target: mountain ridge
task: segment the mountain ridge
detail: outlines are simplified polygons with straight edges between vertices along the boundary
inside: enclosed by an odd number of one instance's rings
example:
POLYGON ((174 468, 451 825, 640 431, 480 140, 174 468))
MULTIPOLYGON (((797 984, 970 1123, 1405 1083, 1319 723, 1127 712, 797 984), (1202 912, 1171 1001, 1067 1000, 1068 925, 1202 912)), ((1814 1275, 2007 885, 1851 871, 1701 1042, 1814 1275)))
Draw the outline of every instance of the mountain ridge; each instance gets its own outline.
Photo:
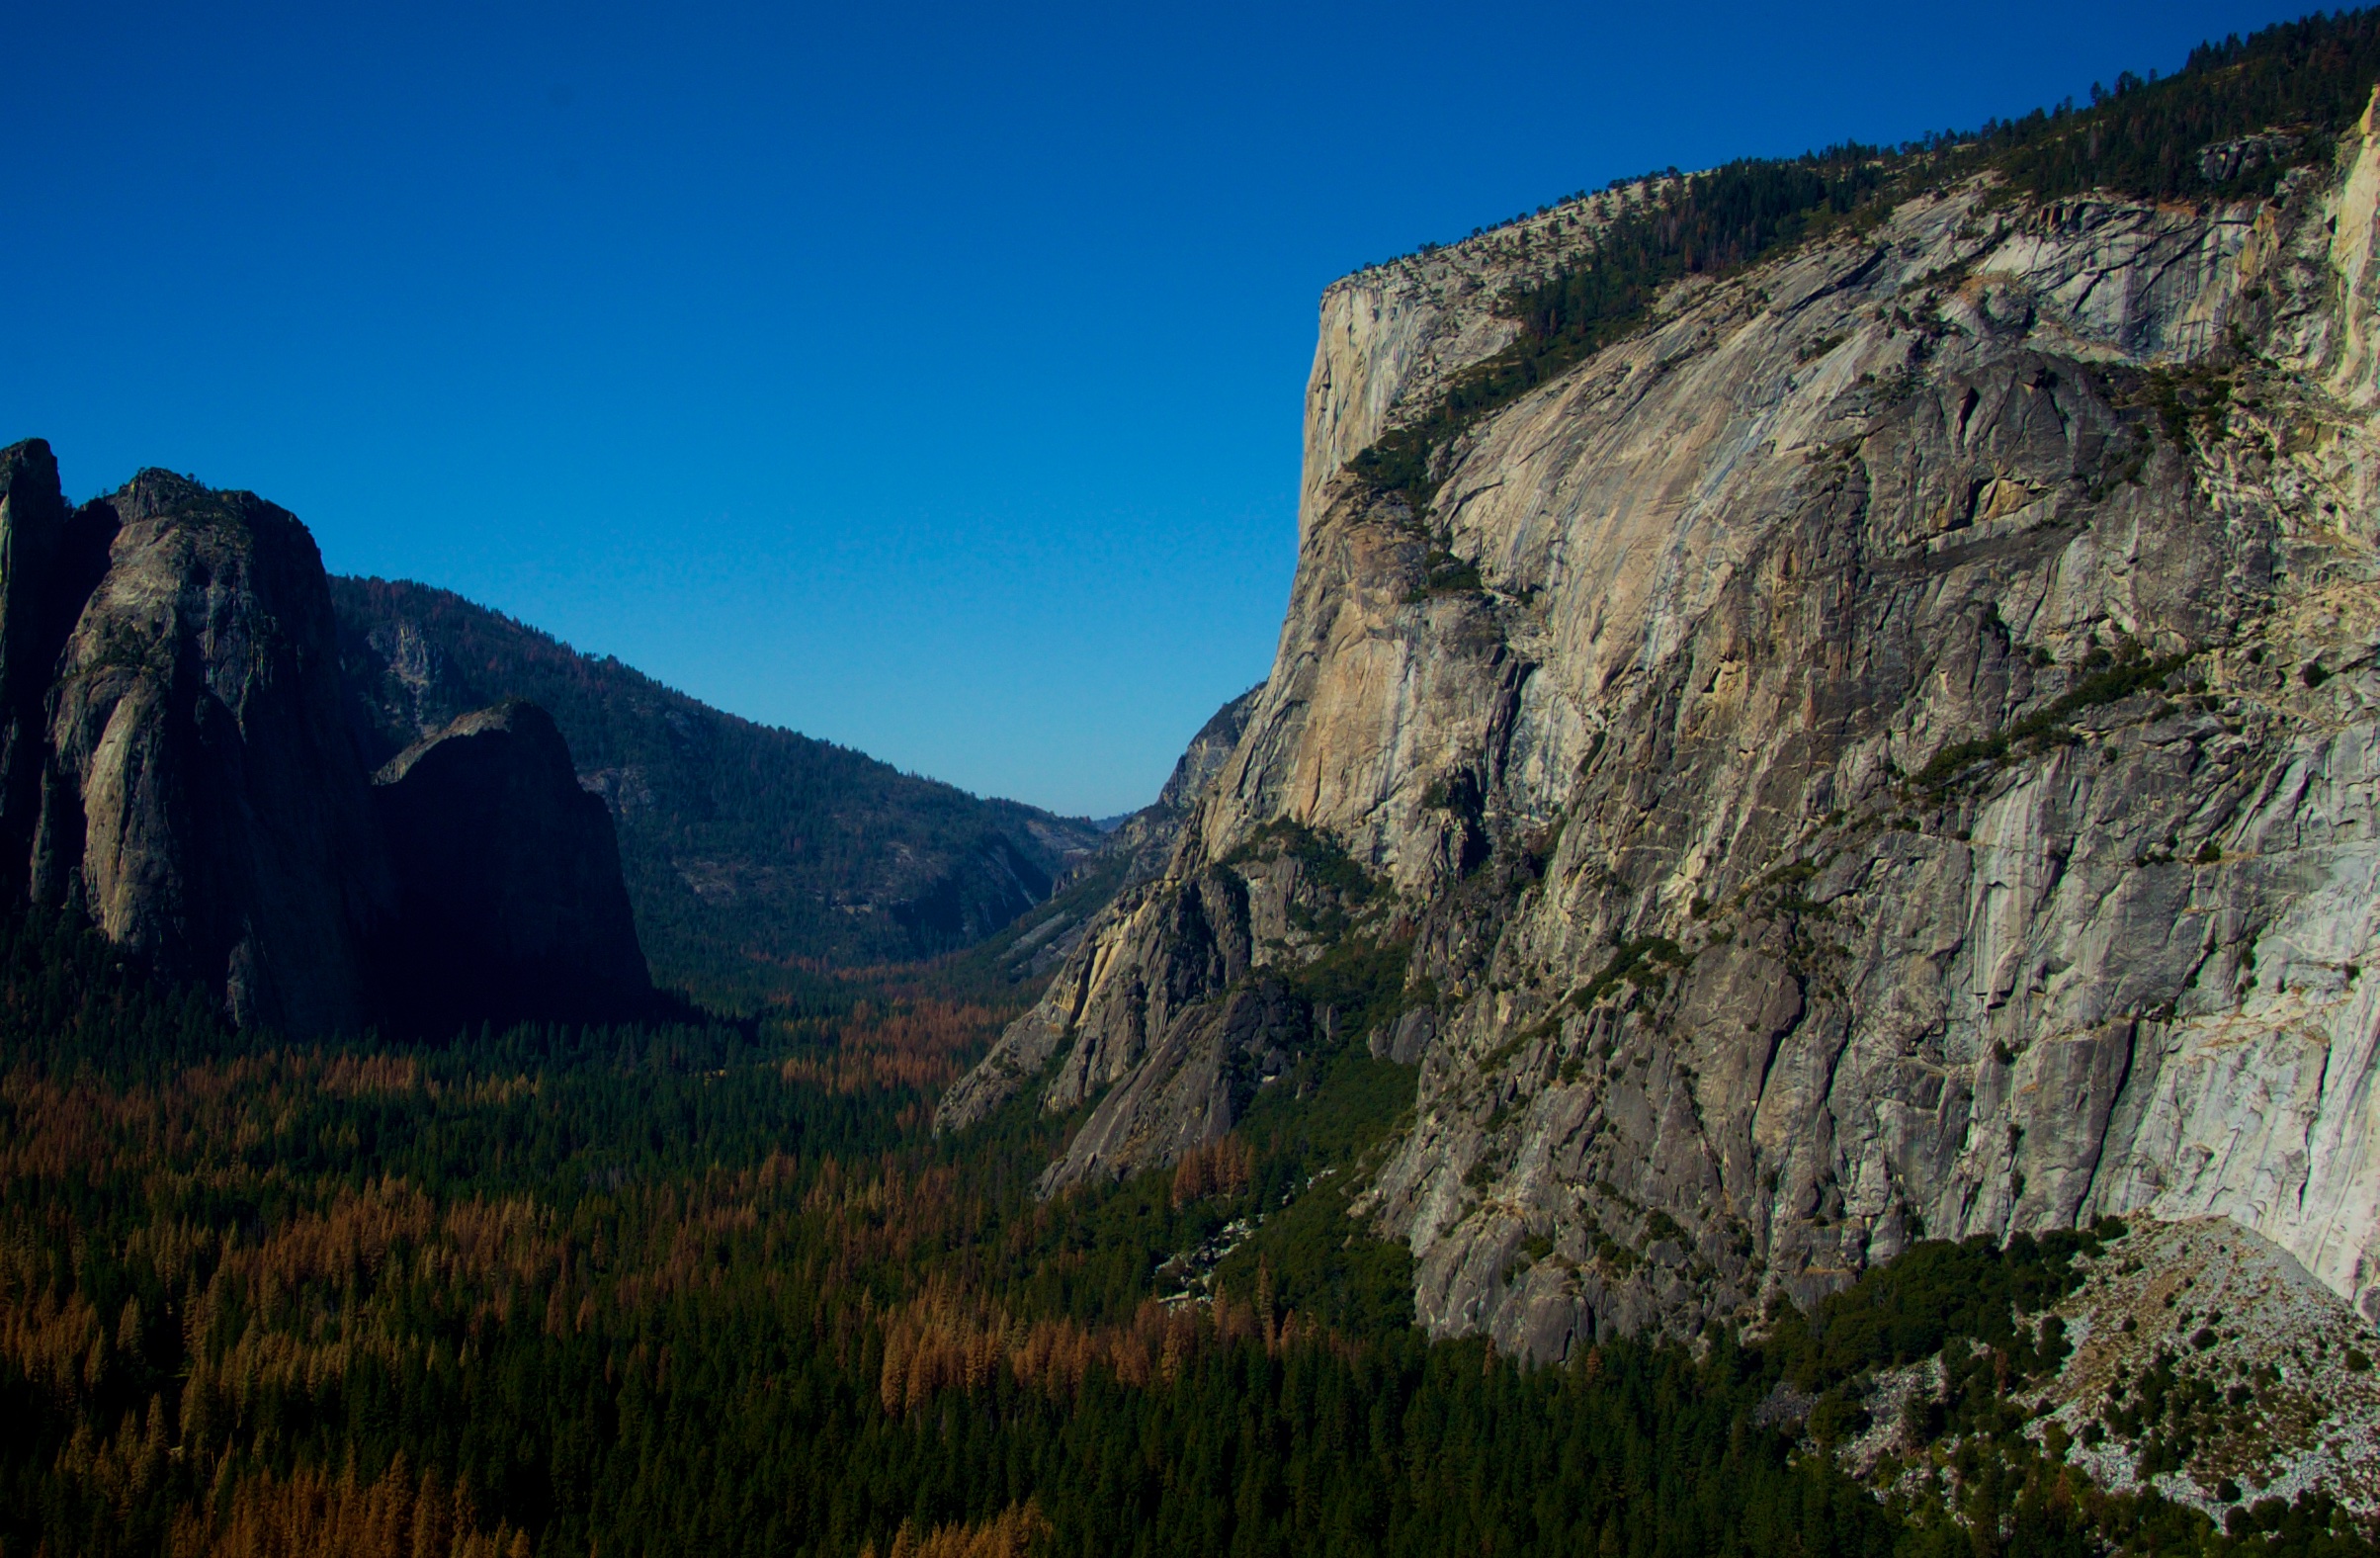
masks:
POLYGON ((509 696, 526 696, 551 713, 568 739, 582 784, 603 798, 615 821, 641 937, 663 981, 732 1007, 767 1001, 823 968, 906 962, 958 951, 981 941, 1049 898, 1059 879, 1106 843, 1094 824, 905 773, 856 750, 716 710, 615 659, 581 654, 552 636, 445 589, 403 581, 339 577, 332 582, 357 742, 377 762, 463 710, 509 696))

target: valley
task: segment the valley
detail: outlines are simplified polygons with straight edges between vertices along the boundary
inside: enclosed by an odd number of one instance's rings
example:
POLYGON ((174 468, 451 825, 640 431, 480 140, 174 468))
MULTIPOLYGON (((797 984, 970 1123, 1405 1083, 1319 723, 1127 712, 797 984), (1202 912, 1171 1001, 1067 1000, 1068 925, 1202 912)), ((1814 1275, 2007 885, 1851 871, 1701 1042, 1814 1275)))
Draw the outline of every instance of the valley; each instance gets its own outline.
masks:
POLYGON ((1306 408, 1297 570, 1272 671, 1198 730, 1154 802, 1106 827, 908 775, 841 746, 743 721, 430 585, 331 576, 297 515, 161 470, 73 505, 41 440, 0 451, 0 1554, 297 1555, 1578 1553, 1604 1558, 2372 1554, 2380 1519, 2380 12, 2315 17, 2201 49, 2183 72, 1952 136, 1633 178, 1341 279, 1324 292, 1306 408))

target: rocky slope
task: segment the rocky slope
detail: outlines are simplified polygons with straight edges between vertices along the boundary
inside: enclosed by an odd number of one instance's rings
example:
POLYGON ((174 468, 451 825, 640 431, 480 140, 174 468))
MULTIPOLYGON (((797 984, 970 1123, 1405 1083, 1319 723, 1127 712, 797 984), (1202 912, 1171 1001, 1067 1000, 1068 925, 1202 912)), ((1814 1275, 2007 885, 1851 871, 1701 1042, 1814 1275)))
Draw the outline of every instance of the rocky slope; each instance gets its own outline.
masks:
POLYGON ((664 687, 615 660, 579 654, 546 635, 445 591, 403 582, 340 578, 331 581, 355 735, 376 765, 468 711, 519 696, 551 712, 571 747, 581 780, 611 808, 640 934, 660 980, 731 1005, 765 999, 789 970, 817 960, 855 966, 927 957, 980 942, 1040 904, 1104 842, 1094 825, 902 773, 858 751, 737 719, 664 687))
POLYGON ((2142 1221, 2126 1241, 2094 1261, 2084 1286, 2057 1307, 2075 1352, 2034 1404, 2043 1410, 2036 1437, 2056 1430, 2073 1444, 2069 1454, 2102 1485, 2120 1489, 2150 1481, 2168 1497, 2224 1515, 2222 1506, 2326 1493, 2366 1518, 2380 1512, 2380 1376, 2370 1367, 2371 1330, 2290 1255, 2227 1219, 2209 1218, 2169 1224, 2142 1221))
POLYGON ((302 1036, 348 1031, 433 1009, 455 1021, 519 1014, 481 999, 510 980, 563 976, 574 999, 599 1002, 647 991, 634 936, 598 911, 619 896, 617 858, 600 806, 582 797, 550 726, 527 720, 534 759, 496 759, 490 783, 437 789, 451 743, 383 786, 383 820, 349 726, 328 580, 311 538, 297 517, 247 492, 217 492, 170 473, 146 470, 119 492, 69 510, 48 449, 37 439, 0 452, 0 892, 80 907, 105 933, 166 979, 215 991, 238 1025, 302 1036), (447 928, 491 908, 518 922, 456 939, 447 928), (486 874, 534 843, 546 857, 499 883, 486 874), (451 961, 468 949, 483 955, 468 971, 451 961), (557 933, 572 942, 566 955, 548 955, 557 933))
POLYGON ((1354 276, 1326 293, 1310 394, 1300 563, 1273 673, 1161 878, 1120 899, 939 1117, 958 1129, 1029 1084, 1051 1110, 1088 1109, 1046 1188, 1156 1166, 1229 1130, 1285 1052, 1347 1041, 1299 982, 1327 949, 1387 948, 1402 973, 1373 1049, 1417 1067, 1415 1106, 1367 1172, 1359 1213, 1413 1250, 1420 1319, 1543 1358, 1599 1334, 1746 1314, 1771 1291, 1807 1299, 1923 1236, 2002 1235, 2115 1213, 2227 1217, 2272 1241, 2370 1319, 2380 1318, 2380 1115, 2374 1108, 2380 798, 2380 134, 2368 114, 2321 160, 2239 200, 2023 199, 1989 174, 1945 183, 1744 271, 1673 284, 1643 327, 1464 428, 1421 506, 1344 468, 1512 338, 1493 302, 1546 263, 1509 232, 1354 276))
POLYGON ((2053 1462, 2077 1466, 2101 1488, 2118 1494, 2153 1490, 2239 1532, 2243 1521, 2311 1500, 2368 1522, 2380 1510, 2380 1374, 2373 1369, 2371 1327, 2287 1254, 2224 1217, 2163 1222, 2143 1218, 2074 1262, 2072 1289, 2016 1318, 2021 1340, 2006 1352, 2031 1353, 2034 1366, 2002 1376, 1987 1354, 1980 1379, 1974 1343, 1960 1342, 1904 1366, 1866 1370, 1820 1396, 1784 1384, 1763 1407, 1771 1421, 1800 1420, 1807 1446, 1829 1445, 1871 1487, 1901 1502, 1952 1497, 1981 1469, 1967 1449, 1993 1432, 1976 1399, 2004 1390, 2012 1426, 2053 1462))

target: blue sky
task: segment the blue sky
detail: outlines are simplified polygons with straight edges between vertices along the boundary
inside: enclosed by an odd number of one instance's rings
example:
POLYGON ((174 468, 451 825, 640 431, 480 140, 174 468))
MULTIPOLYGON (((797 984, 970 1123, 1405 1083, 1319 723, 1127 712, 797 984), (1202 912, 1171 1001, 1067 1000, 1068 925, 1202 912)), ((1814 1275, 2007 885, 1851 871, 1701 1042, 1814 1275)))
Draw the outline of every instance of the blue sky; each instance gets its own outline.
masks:
POLYGON ((78 498, 154 465, 260 491, 307 520, 334 570, 416 578, 455 589, 740 714, 838 741, 971 789, 1100 816, 1149 800, 1190 732, 1268 667, 1294 560, 1299 415, 1318 292, 1338 274, 1622 174, 1973 125, 2180 59, 2195 41, 2301 13, 2254 0, 1970 5, 956 7, 113 6, 11 3, 0 141, 7 154, 0 440, 47 436, 78 498))

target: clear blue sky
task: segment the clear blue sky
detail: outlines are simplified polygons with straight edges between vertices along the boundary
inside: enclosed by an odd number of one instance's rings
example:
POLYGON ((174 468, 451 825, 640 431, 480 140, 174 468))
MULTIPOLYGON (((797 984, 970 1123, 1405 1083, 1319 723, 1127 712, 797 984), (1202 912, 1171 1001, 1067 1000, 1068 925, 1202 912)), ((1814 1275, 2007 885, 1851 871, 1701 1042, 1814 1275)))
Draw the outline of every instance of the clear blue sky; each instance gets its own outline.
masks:
POLYGON ((2257 1, 1635 5, 571 7, 9 4, 0 134, 6 153, 0 438, 49 437, 76 497, 155 464, 260 491, 307 520, 334 570, 415 578, 451 587, 740 714, 839 741, 974 790, 1098 815, 1147 802, 1194 728, 1268 667, 1293 563, 1300 407, 1318 291, 1345 271, 1633 171, 1973 125, 2180 59, 2194 41, 2301 12, 2257 1))

